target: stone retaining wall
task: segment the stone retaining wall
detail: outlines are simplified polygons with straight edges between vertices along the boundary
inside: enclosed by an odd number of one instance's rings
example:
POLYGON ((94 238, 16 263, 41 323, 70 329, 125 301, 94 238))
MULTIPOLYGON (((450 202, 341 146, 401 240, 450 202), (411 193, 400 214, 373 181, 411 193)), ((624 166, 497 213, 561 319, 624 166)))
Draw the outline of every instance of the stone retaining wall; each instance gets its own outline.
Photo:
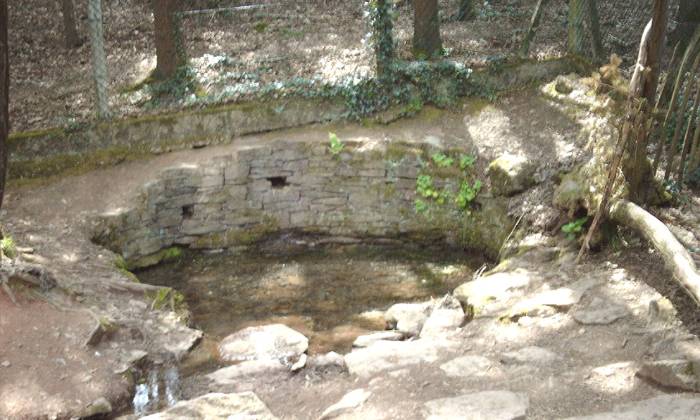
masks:
POLYGON ((96 241, 123 255, 132 267, 155 264, 163 257, 163 250, 174 245, 196 248, 219 248, 250 245, 275 232, 288 231, 357 238, 402 238, 415 241, 444 240, 495 255, 513 226, 506 213, 507 199, 490 197, 488 193, 480 194, 475 210, 468 214, 454 208, 419 214, 415 213, 416 179, 432 146, 409 144, 376 144, 364 143, 346 144, 342 153, 332 154, 327 144, 278 141, 271 144, 238 149, 235 153, 219 156, 204 164, 179 166, 165 170, 153 181, 144 186, 132 208, 102 215, 94 236, 96 241))
MULTIPOLYGON (((13 134, 8 141, 9 179, 26 179, 51 176, 67 171, 86 170, 165 152, 209 145, 232 143, 237 136, 342 119, 349 113, 345 101, 341 96, 326 99, 297 97, 285 97, 235 104, 212 106, 202 109, 194 109, 158 115, 96 123, 73 129, 58 128, 44 131, 13 134)), ((580 69, 580 63, 565 58, 538 62, 527 61, 480 70, 473 73, 467 91, 473 94, 498 93, 522 88, 580 69)), ((398 109, 389 112, 394 118, 402 112, 398 109)), ((385 122, 386 116, 379 115, 377 120, 385 122)))

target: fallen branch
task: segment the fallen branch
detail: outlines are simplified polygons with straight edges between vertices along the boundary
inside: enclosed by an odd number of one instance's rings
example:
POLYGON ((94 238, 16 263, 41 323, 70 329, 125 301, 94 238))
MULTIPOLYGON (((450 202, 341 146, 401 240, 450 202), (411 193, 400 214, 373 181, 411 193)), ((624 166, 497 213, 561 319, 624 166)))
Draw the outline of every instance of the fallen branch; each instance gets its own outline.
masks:
POLYGON ((214 14, 224 12, 230 12, 241 11, 254 10, 277 6, 276 4, 259 4, 257 5, 250 5, 221 8, 204 9, 184 11, 185 12, 180 13, 185 16, 191 15, 204 14, 214 14))
POLYGON ((700 276, 693 258, 683 245, 679 242, 663 222, 639 206, 626 200, 620 200, 611 205, 610 216, 613 221, 631 228, 640 233, 658 251, 678 282, 685 288, 698 305, 700 305, 700 276))

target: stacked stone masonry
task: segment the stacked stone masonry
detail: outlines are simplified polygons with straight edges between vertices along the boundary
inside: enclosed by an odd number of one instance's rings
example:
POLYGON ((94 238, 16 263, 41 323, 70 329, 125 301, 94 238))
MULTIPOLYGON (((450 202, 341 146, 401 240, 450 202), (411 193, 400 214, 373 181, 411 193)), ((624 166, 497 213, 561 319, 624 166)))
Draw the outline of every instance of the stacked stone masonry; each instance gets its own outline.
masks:
POLYGON ((185 246, 201 249, 210 249, 252 245, 269 234, 284 231, 366 239, 393 238, 428 241, 442 240, 475 248, 497 248, 512 226, 504 212, 508 202, 485 195, 479 199, 481 208, 491 211, 498 206, 499 211, 482 218, 457 213, 424 215, 415 213, 416 181, 427 146, 414 144, 382 145, 357 143, 347 144, 342 153, 333 154, 326 143, 279 142, 261 146, 240 148, 234 153, 218 156, 206 163, 181 165, 164 170, 157 178, 144 186, 134 207, 102 215, 94 239, 133 262, 172 246, 185 246), (475 218, 470 223, 465 217, 475 218), (466 234, 461 227, 469 228, 466 234), (482 237, 487 244, 479 243, 482 237))

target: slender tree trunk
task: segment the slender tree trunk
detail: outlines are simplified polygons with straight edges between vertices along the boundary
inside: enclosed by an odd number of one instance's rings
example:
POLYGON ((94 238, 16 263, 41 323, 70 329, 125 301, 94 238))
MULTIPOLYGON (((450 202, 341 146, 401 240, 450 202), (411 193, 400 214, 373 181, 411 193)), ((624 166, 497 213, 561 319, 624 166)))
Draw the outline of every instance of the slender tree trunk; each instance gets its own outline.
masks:
POLYGON ((474 0, 460 0, 460 4, 459 9, 457 16, 457 21, 465 21, 473 19, 475 16, 474 4, 474 0))
POLYGON ((656 97, 661 68, 667 29, 669 0, 655 0, 653 12, 653 21, 650 36, 650 41, 647 47, 647 60, 646 67, 645 78, 644 85, 641 96, 646 99, 647 103, 651 108, 656 102, 656 97))
POLYGON ((8 31, 8 11, 7 0, 0 0, 0 207, 1 209, 4 196, 7 168, 7 139, 9 131, 9 58, 8 31))
POLYGON ((107 64, 104 46, 104 35, 102 19, 102 0, 89 0, 88 7, 88 21, 90 28, 90 38, 92 54, 92 59, 93 75, 96 93, 98 118, 103 119, 109 118, 110 114, 109 109, 108 90, 109 80, 107 70, 107 64))
POLYGON ((587 4, 588 0, 569 0, 568 31, 568 53, 582 57, 587 55, 585 45, 586 36, 585 33, 585 23, 588 13, 588 8, 587 4))
POLYGON ((180 0, 152 0, 154 15, 155 38, 157 61, 157 65, 152 77, 158 80, 165 80, 174 77, 178 69, 186 64, 187 59, 178 16, 180 0))
POLYGON ((604 50, 601 31, 600 28, 600 21, 597 0, 588 0, 588 10, 589 28, 591 37, 594 60, 599 63, 606 61, 604 50))
POLYGON ((438 4, 437 0, 414 0, 414 26, 413 49, 414 56, 419 59, 429 59, 434 58, 440 55, 442 48, 442 43, 440 35, 440 28, 438 12, 438 4))
POLYGON ((680 51, 684 51, 693 33, 700 23, 700 1, 696 0, 680 0, 678 11, 676 16, 677 26, 670 38, 673 43, 680 43, 679 45, 680 51))
POLYGON ((380 78, 390 73, 392 63, 395 57, 393 33, 393 23, 390 8, 389 0, 376 0, 375 4, 369 6, 373 8, 369 13, 373 13, 372 22, 373 39, 377 70, 377 74, 380 78))
POLYGON ((653 17, 646 27, 640 43, 640 48, 636 67, 630 85, 630 95, 629 100, 631 107, 637 101, 642 101, 638 112, 645 116, 641 119, 646 122, 641 126, 641 133, 630 141, 628 151, 623 168, 629 185, 630 197, 632 201, 643 204, 648 200, 653 184, 654 173, 648 158, 648 144, 649 136, 645 126, 655 104, 664 42, 665 42, 668 6, 669 0, 654 0, 653 17))
POLYGON ((67 49, 75 48, 81 45, 82 43, 78 33, 75 17, 73 0, 60 0, 60 3, 63 17, 64 35, 64 42, 67 49))
POLYGON ((548 0, 539 0, 536 6, 535 10, 531 19, 530 25, 526 34, 523 40, 520 52, 521 57, 526 57, 529 55, 530 45, 535 35, 537 29, 540 23, 543 10, 543 6, 545 6, 548 2, 548 0))

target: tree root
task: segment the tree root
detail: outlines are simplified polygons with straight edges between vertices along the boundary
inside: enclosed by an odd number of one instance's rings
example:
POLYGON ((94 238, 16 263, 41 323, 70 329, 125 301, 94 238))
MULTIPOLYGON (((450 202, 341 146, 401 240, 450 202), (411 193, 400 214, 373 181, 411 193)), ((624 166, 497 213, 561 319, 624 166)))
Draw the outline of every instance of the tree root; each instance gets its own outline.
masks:
POLYGON ((47 269, 42 266, 28 263, 17 260, 12 260, 4 257, 0 263, 0 285, 2 289, 9 297, 14 304, 17 304, 17 300, 9 285, 9 280, 12 279, 22 281, 38 287, 44 292, 56 286, 56 281, 52 274, 47 269))
POLYGON ((664 261, 671 270, 675 278, 691 296, 700 307, 700 277, 694 259, 681 243, 676 238, 663 222, 639 206, 626 200, 620 200, 611 205, 610 216, 613 221, 634 229, 650 242, 661 255, 664 261))

